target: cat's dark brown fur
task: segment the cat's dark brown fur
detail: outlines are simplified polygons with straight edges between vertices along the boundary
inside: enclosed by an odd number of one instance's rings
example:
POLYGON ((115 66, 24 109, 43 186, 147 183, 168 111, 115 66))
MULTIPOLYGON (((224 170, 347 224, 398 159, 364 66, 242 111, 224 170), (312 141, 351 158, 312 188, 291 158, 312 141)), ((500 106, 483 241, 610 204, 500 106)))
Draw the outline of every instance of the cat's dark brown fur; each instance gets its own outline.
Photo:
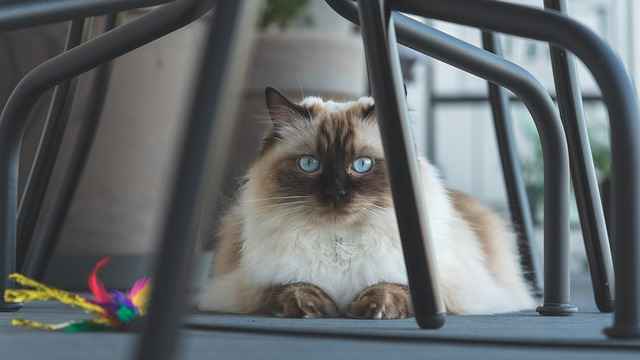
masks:
POLYGON ((295 283, 271 287, 264 292, 265 299, 262 312, 282 317, 305 318, 338 317, 340 313, 336 304, 326 292, 315 285, 307 283, 295 283))
POLYGON ((413 311, 408 287, 404 285, 392 283, 381 283, 371 286, 361 291, 352 302, 348 310, 349 317, 372 319, 400 319, 409 317, 413 315, 413 311))

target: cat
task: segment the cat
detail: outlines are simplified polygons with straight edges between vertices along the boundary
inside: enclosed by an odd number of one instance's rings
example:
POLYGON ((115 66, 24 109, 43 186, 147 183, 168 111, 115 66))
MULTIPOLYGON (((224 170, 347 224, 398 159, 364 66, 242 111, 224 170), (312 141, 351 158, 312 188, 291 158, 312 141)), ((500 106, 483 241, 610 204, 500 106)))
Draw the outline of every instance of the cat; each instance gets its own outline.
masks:
MULTIPOLYGON (((273 88, 266 88, 266 102, 273 125, 264 139, 259 157, 250 168, 235 203, 222 220, 215 249, 212 278, 199 306, 199 310, 237 313, 266 314, 284 317, 342 317, 381 319, 398 319, 413 316, 413 309, 407 285, 407 278, 373 99, 368 97, 348 102, 326 101, 318 97, 307 97, 295 104, 273 88)), ((436 169, 424 159, 419 159, 440 294, 447 312, 458 314, 484 314, 516 311, 533 307, 533 301, 520 269, 514 235, 501 218, 468 196, 445 188, 436 169)))

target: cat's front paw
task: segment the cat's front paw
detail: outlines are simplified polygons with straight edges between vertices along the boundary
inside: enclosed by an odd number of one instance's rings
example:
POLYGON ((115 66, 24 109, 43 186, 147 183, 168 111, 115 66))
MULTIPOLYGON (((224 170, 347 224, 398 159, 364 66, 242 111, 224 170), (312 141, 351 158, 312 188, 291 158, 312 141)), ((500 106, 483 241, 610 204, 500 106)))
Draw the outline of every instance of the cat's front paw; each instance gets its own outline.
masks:
POLYGON ((359 293, 349 306, 348 315, 355 318, 374 319, 403 319, 413 315, 409 291, 407 286, 393 283, 381 283, 370 286, 359 293))
POLYGON ((281 286, 273 289, 271 297, 268 311, 274 315, 281 317, 294 318, 308 318, 337 317, 339 314, 338 309, 334 301, 320 288, 314 285, 306 283, 295 283, 281 286))

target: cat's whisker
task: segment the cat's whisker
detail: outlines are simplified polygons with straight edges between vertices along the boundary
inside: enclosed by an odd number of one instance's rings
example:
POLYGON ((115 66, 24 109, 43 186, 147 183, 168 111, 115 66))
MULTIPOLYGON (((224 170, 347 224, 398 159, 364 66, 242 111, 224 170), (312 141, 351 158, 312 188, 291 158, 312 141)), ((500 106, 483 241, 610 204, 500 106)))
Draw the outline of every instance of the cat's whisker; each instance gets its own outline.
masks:
POLYGON ((254 199, 250 200, 242 201, 242 203, 250 203, 263 201, 276 200, 298 199, 300 199, 306 198, 307 199, 313 197, 310 195, 301 195, 299 196, 289 196, 271 197, 254 199))
MULTIPOLYGON (((300 209, 290 209, 287 211, 279 211, 278 210, 277 215, 273 215, 273 211, 269 213, 269 217, 265 217, 261 223, 267 223, 265 222, 274 223, 278 223, 284 221, 289 221, 291 218, 291 216, 300 215, 300 209)), ((294 230, 289 225, 288 230, 289 231, 294 230)))
POLYGON ((385 209, 386 210, 388 208, 378 205, 371 201, 369 201, 361 206, 369 208, 385 209))
POLYGON ((280 213, 287 210, 291 210, 295 214, 301 210, 309 204, 302 202, 291 204, 292 203, 281 204, 276 204, 261 206, 254 209, 257 212, 268 212, 271 214, 276 212, 280 213))
POLYGON ((304 199, 300 200, 295 200, 283 202, 269 203, 259 202, 253 203, 249 203, 252 204, 254 208, 275 207, 284 207, 298 205, 304 204, 308 204, 309 202, 308 200, 304 199))

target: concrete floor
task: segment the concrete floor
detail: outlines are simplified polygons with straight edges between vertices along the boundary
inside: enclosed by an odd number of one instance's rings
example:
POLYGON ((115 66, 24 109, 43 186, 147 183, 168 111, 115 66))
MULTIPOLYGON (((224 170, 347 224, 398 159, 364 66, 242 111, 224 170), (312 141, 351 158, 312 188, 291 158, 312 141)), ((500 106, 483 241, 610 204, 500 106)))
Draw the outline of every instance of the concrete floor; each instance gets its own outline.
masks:
MULTIPOLYGON (((541 317, 532 312, 491 316, 449 316, 445 327, 437 331, 418 330, 413 320, 391 321, 372 321, 339 319, 301 320, 225 315, 194 315, 189 318, 183 332, 184 339, 181 359, 275 359, 297 358, 303 354, 305 360, 320 359, 352 359, 356 358, 377 359, 399 358, 406 359, 516 359, 520 360, 545 358, 564 359, 638 359, 640 355, 640 341, 611 341, 602 336, 601 329, 611 323, 611 315, 595 313, 586 280, 577 281, 574 291, 576 301, 583 311, 575 316, 564 318, 541 317)), ((39 321, 56 322, 78 318, 79 312, 52 303, 28 304, 21 312, 14 314, 0 314, 0 359, 27 360, 46 358, 51 359, 127 359, 135 346, 135 334, 103 333, 63 334, 12 328, 9 323, 11 318, 18 316, 39 321)))

